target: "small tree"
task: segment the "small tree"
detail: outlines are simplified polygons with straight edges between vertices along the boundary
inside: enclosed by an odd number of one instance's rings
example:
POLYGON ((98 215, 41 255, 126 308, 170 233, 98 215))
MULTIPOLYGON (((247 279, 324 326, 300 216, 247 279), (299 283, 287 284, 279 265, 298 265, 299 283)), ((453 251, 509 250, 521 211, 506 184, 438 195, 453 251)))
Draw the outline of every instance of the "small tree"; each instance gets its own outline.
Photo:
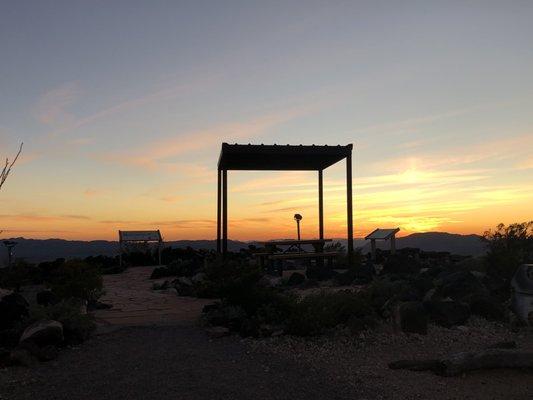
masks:
POLYGON ((13 166, 17 160, 22 151, 23 143, 20 144, 19 150, 14 159, 10 162, 8 157, 7 159, 6 157, 5 163, 1 171, 0 172, 0 189, 1 189, 8 176, 10 173, 13 166))
POLYGON ((487 266, 487 273, 493 277, 500 278, 507 284, 514 274, 519 265, 533 261, 533 221, 528 222, 518 223, 511 224, 507 226, 503 224, 499 224, 494 231, 489 230, 484 233, 483 240, 488 244, 488 252, 486 256, 487 266))

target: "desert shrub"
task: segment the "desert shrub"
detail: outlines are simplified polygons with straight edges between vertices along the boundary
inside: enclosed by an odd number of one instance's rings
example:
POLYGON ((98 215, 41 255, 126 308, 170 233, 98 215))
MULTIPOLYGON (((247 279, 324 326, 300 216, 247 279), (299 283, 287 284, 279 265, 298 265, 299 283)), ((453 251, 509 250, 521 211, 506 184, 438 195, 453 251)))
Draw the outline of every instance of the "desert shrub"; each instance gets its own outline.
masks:
POLYGON ((172 276, 186 276, 190 277, 197 273, 203 269, 203 259, 194 257, 196 258, 174 260, 167 265, 167 267, 172 276))
POLYGON ((306 296, 295 304, 288 320, 286 330, 288 333, 299 336, 309 336, 316 335, 342 324, 346 325, 351 321, 359 320, 374 315, 371 305, 365 296, 349 291, 340 291, 336 292, 322 292, 306 296))
POLYGON ((120 260, 118 256, 114 256, 114 257, 102 255, 96 256, 90 256, 85 258, 84 261, 89 264, 95 266, 99 269, 102 274, 117 274, 122 272, 127 269, 124 263, 121 267, 120 264, 120 260))
POLYGON ((308 266, 306 270, 306 277, 309 279, 321 281, 329 279, 333 277, 334 273, 332 269, 328 266, 324 264, 322 265, 318 263, 315 263, 308 266))
POLYGON ((103 286, 102 277, 97 267, 91 265, 79 260, 71 260, 63 263, 54 271, 48 282, 53 292, 61 299, 67 299, 71 298, 90 301, 96 301, 103 293, 103 286))
POLYGON ((386 273, 399 273, 404 274, 417 273, 420 269, 420 263, 415 258, 410 255, 402 253, 397 253, 393 255, 389 255, 383 266, 383 271, 386 273))
POLYGON ((46 281, 50 280, 56 273, 57 270, 64 264, 66 260, 63 258, 59 258, 53 261, 47 261, 39 263, 37 267, 39 270, 41 274, 43 280, 46 281))
POLYGON ((80 301, 75 299, 68 299, 60 302, 54 305, 50 305, 45 307, 39 305, 31 306, 29 312, 29 316, 25 322, 26 327, 37 320, 55 320, 62 323, 65 340, 68 344, 80 343, 87 339, 95 329, 96 327, 91 315, 81 313, 82 305, 80 301))
POLYGON ((40 270, 33 265, 22 261, 17 261, 9 268, 0 269, 0 287, 18 290, 22 286, 42 283, 43 279, 40 270))
POLYGON ((400 301, 405 301, 416 300, 416 296, 413 292, 413 288, 407 281, 401 280, 392 281, 392 280, 385 278, 375 279, 365 290, 363 295, 368 298, 368 300, 375 312, 381 315, 386 311, 387 305, 392 306, 393 303, 400 301))
POLYGON ((488 247, 488 252, 486 256, 486 263, 487 273, 491 276, 502 280, 508 285, 518 266, 533 261, 533 221, 518 223, 511 224, 507 226, 503 224, 499 224, 494 231, 490 230, 484 233, 483 238, 488 247))

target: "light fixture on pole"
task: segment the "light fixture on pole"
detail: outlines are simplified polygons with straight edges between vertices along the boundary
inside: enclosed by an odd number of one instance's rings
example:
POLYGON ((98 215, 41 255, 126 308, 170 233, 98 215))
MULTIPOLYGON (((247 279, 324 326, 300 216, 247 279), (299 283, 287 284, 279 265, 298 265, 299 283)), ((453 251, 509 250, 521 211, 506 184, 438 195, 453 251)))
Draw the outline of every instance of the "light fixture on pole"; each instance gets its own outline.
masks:
POLYGON ((12 241, 8 240, 4 240, 3 242, 7 249, 8 255, 8 267, 11 268, 13 257, 13 249, 17 244, 17 242, 12 241))
POLYGON ((295 214, 294 217, 295 222, 296 220, 297 226, 297 239, 300 240, 301 240, 300 229, 300 222, 303 218, 302 215, 298 214, 295 214))

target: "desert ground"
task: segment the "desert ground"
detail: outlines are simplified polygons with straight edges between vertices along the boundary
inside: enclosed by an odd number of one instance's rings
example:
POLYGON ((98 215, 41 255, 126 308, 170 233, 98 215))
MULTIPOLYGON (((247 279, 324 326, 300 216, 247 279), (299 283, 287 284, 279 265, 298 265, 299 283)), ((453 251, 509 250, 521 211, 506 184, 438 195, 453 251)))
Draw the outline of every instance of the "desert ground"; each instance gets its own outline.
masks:
POLYGON ((285 336, 261 339, 243 339, 237 335, 215 338, 210 337, 198 322, 201 310, 206 301, 178 297, 172 292, 153 292, 149 278, 150 269, 129 269, 128 280, 106 275, 105 281, 107 292, 105 300, 114 302, 115 309, 98 311, 99 331, 93 338, 79 346, 67 348, 55 360, 29 368, 19 367, 0 370, 0 399, 249 399, 253 398, 294 399, 530 399, 533 388, 533 371, 499 370, 473 372, 460 377, 446 378, 430 373, 388 369, 388 363, 399 359, 432 358, 460 351, 480 350, 499 342, 515 341, 519 348, 533 350, 533 340, 530 332, 523 330, 512 332, 500 325, 473 318, 465 327, 450 329, 431 326, 427 336, 396 333, 387 324, 355 336, 347 332, 337 331, 329 335, 308 339, 285 336))

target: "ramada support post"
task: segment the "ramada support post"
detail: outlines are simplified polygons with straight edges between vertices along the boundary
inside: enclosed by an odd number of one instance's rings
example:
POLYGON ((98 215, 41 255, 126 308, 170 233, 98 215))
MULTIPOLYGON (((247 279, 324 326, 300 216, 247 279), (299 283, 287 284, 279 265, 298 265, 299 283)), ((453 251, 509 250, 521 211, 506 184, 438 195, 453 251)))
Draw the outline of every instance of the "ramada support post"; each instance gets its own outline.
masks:
POLYGON ((221 171, 219 168, 217 171, 217 253, 220 254, 221 252, 221 213, 222 201, 221 196, 222 198, 221 181, 221 171))
POLYGON ((347 248, 348 256, 348 264, 351 266, 353 263, 353 255, 354 251, 353 238, 353 215, 352 182, 352 158, 351 147, 350 151, 346 158, 346 167, 347 189, 347 234, 348 244, 347 248))
POLYGON ((222 224, 223 228, 222 232, 223 238, 222 247, 222 251, 223 255, 227 255, 228 226, 228 222, 227 189, 227 170, 224 168, 222 172, 223 176, 223 219, 222 224))
POLYGON ((319 239, 324 239, 324 225, 323 204, 323 171, 319 169, 318 174, 318 188, 319 194, 318 192, 319 198, 319 239))

